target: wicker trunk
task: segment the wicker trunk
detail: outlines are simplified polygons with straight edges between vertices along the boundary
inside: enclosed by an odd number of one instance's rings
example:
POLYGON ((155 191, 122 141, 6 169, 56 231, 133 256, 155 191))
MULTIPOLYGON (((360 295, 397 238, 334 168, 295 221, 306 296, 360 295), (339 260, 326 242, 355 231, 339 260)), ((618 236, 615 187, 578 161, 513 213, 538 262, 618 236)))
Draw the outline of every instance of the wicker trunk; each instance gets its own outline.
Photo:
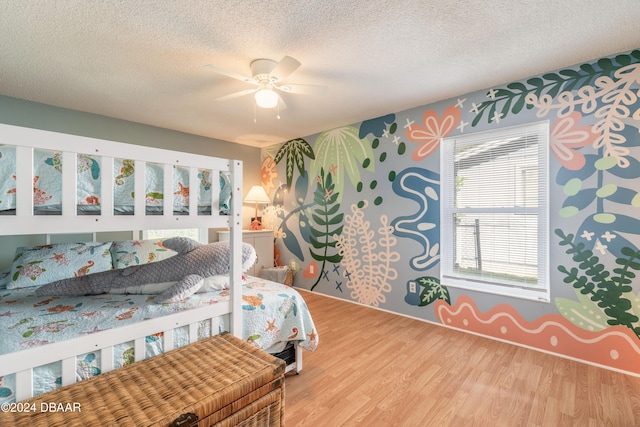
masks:
POLYGON ((0 426, 77 426, 277 426, 284 425, 284 362, 229 334, 221 334, 166 353, 18 403, 15 408, 23 412, 0 411, 0 426))

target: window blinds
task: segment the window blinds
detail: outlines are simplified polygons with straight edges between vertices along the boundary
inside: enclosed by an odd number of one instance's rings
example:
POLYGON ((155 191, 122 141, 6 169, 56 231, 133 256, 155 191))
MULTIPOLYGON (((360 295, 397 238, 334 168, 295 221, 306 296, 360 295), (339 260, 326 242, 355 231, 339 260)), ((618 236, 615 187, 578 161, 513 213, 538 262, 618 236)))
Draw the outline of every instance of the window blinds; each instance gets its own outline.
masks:
POLYGON ((500 293, 511 293, 505 288, 515 288, 537 292, 548 290, 548 122, 543 122, 448 138, 441 143, 441 159, 442 199, 441 203, 442 279, 444 284, 459 285, 476 289, 495 291, 497 286, 500 293))

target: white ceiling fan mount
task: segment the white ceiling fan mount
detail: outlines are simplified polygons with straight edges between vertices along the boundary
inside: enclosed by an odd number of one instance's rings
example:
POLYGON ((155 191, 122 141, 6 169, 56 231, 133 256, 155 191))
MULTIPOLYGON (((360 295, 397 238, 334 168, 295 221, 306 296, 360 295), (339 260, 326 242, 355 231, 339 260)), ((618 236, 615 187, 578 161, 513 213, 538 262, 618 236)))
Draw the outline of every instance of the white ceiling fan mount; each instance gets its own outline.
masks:
POLYGON ((204 67, 220 74, 251 84, 258 87, 251 89, 247 89, 216 98, 219 102, 250 94, 255 94, 256 105, 262 108, 273 108, 277 106, 282 109, 287 108, 281 96, 277 92, 279 91, 287 93, 297 94, 318 95, 326 93, 329 89, 325 86, 290 84, 282 84, 283 80, 301 66, 300 62, 290 56, 286 56, 278 62, 270 59, 256 59, 250 63, 251 77, 226 69, 211 65, 207 65, 204 67))
POLYGON ((275 83, 278 79, 270 74, 272 70, 276 67, 277 63, 276 61, 268 59, 257 59, 252 61, 250 65, 251 70, 253 79, 259 82, 266 80, 271 83, 275 83))

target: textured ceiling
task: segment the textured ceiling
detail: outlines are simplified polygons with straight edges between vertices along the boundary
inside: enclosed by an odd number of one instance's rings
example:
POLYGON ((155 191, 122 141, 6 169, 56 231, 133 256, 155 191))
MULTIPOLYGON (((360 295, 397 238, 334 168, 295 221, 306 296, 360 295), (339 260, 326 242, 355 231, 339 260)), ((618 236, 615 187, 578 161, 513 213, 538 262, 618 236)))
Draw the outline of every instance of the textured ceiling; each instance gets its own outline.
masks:
POLYGON ((640 47, 640 0, 562 0, 536 0, 521 2, 510 0, 416 0, 271 0, 164 1, 140 0, 0 0, 0 94, 8 96, 255 146, 268 145, 501 84, 592 59, 640 47), (277 120, 275 110, 255 110, 252 95, 216 102, 217 97, 251 87, 245 83, 207 70, 203 65, 210 64, 248 75, 250 62, 258 57, 279 60, 287 54, 303 63, 285 82, 329 86, 328 94, 320 96, 283 94, 287 107, 277 120))

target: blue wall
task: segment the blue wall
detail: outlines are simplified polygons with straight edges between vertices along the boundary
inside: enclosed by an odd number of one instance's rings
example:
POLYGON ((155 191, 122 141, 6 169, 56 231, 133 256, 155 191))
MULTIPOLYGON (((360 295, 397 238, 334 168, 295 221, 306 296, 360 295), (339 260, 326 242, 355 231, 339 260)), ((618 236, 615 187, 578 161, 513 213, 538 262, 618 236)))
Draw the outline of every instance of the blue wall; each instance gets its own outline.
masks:
POLYGON ((262 217, 275 232, 280 263, 298 266, 295 286, 344 299, 604 366, 640 375, 640 234, 640 53, 638 49, 518 81, 290 141, 262 151, 262 183, 274 200, 262 217), (545 120, 550 122, 550 215, 551 303, 532 301, 456 289, 440 281, 439 201, 440 197, 439 145, 441 138, 545 120), (420 283, 417 294, 408 291, 411 280, 420 283), (336 240, 328 230, 339 230, 341 237, 336 240), (423 198, 412 197, 412 190, 428 196, 423 198))

